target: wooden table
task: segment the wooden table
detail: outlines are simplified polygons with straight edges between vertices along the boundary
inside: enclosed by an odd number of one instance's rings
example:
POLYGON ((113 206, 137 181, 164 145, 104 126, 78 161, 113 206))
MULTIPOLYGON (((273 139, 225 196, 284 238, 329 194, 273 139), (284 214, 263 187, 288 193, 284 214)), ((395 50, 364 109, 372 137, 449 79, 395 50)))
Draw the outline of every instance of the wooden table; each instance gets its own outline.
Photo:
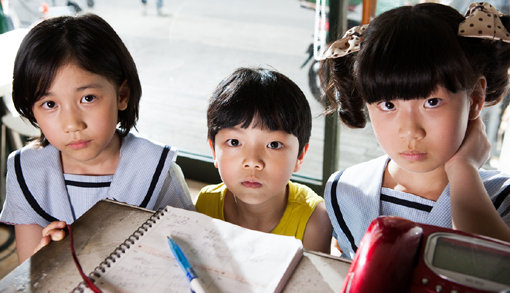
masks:
MULTIPOLYGON (((108 200, 104 200, 99 202, 73 224, 74 246, 80 262, 85 273, 89 273, 136 229, 152 215, 153 211, 148 210, 108 200)), ((71 256, 69 237, 66 237, 63 241, 53 242, 24 262, 0 281, 0 292, 68 292, 82 281, 71 256)), ((305 251, 304 256, 283 292, 339 292, 350 265, 350 261, 320 253, 305 251)))

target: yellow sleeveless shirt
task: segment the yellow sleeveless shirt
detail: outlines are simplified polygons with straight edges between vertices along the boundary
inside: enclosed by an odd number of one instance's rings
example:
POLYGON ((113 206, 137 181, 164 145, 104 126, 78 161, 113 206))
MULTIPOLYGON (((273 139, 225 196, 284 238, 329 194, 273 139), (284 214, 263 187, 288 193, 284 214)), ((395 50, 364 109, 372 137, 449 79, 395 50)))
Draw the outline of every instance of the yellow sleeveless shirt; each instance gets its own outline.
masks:
MULTIPOLYGON (((295 183, 289 181, 288 186, 288 199, 286 208, 282 217, 277 225, 271 233, 280 235, 293 236, 298 239, 302 240, 307 223, 315 208, 319 203, 324 201, 322 197, 318 196, 313 190, 306 186, 301 184, 295 183)), ((214 218, 225 220, 224 215, 224 199, 228 188, 222 183, 215 185, 208 185, 201 189, 196 202, 196 210, 214 218)))

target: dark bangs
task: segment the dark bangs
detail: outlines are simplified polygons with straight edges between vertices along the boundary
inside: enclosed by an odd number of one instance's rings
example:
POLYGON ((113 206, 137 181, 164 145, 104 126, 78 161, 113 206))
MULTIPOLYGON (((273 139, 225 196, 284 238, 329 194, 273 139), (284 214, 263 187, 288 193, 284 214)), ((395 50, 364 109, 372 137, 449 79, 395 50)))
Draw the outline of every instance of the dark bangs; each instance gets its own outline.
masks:
POLYGON ((220 111, 223 115, 219 115, 214 118, 214 124, 220 126, 218 131, 224 128, 230 128, 239 125, 243 128, 248 128, 253 125, 254 127, 265 128, 274 131, 279 130, 283 130, 289 133, 294 133, 292 125, 285 121, 293 120, 297 117, 287 117, 287 112, 278 111, 276 101, 260 91, 251 91, 248 93, 238 93, 222 103, 220 111), (235 96, 240 95, 240 97, 235 96))
POLYGON ((208 126, 209 130, 208 137, 214 142, 215 135, 222 129, 234 127, 240 125, 243 129, 252 126, 266 128, 273 131, 282 130, 297 137, 300 145, 300 151, 309 140, 311 128, 311 117, 309 105, 300 89, 289 79, 283 75, 272 71, 261 69, 253 70, 244 68, 235 72, 231 77, 220 84, 213 95, 208 110, 208 126))
MULTIPOLYGON (((127 110, 118 111, 119 133, 125 136, 135 124, 138 118, 139 101, 141 96, 141 87, 136 67, 130 54, 120 38, 109 24, 97 15, 87 14, 75 17, 67 16, 56 17, 46 20, 33 27, 22 41, 15 60, 13 78, 13 100, 16 110, 30 121, 33 125, 38 126, 32 111, 33 104, 47 93, 55 76, 62 65, 73 63, 92 73, 98 74, 106 78, 118 88, 126 80, 130 90, 127 110)), ((40 141, 44 141, 43 134, 40 141)))
POLYGON ((58 27, 52 28, 56 32, 53 34, 45 34, 46 27, 42 23, 32 29, 23 40, 18 51, 14 65, 13 80, 13 100, 16 110, 25 117, 35 126, 37 126, 32 110, 32 105, 44 95, 45 95, 57 71, 69 54, 60 44, 61 39, 62 29, 58 27))
MULTIPOLYGON (((395 99, 414 99, 428 97, 438 86, 442 86, 452 92, 467 89, 476 78, 468 60, 460 47, 457 38, 458 23, 464 19, 456 10, 446 12, 447 17, 442 17, 428 11, 434 8, 423 5, 419 7, 402 7, 383 14, 377 18, 370 24, 357 59, 359 60, 355 67, 356 74, 359 78, 357 85, 360 92, 366 102, 371 103, 395 99)), ((446 14, 443 10, 440 14, 446 14)))

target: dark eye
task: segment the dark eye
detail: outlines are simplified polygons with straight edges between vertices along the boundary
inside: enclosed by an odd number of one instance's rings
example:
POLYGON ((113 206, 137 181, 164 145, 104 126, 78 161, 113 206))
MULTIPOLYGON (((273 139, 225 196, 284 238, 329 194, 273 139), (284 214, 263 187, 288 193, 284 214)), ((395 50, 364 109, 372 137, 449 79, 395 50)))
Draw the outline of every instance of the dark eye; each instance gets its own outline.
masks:
POLYGON ((273 149, 279 149, 283 147, 283 144, 281 142, 275 141, 270 142, 267 146, 268 148, 273 149))
POLYGON ((440 98, 430 98, 425 101, 425 105, 423 105, 427 108, 433 108, 437 107, 442 104, 442 99, 440 98))
POLYGON ((379 108, 384 111, 391 111, 395 109, 395 106, 393 102, 387 101, 383 101, 378 104, 379 108))
POLYGON ((240 144, 239 140, 235 139, 228 139, 227 141, 227 145, 234 147, 239 146, 240 144))
POLYGON ((81 102, 84 103, 89 103, 93 102, 96 98, 96 96, 92 95, 86 95, 81 98, 81 102))
POLYGON ((56 103, 53 101, 46 101, 42 103, 42 107, 48 109, 52 109, 56 107, 56 103))

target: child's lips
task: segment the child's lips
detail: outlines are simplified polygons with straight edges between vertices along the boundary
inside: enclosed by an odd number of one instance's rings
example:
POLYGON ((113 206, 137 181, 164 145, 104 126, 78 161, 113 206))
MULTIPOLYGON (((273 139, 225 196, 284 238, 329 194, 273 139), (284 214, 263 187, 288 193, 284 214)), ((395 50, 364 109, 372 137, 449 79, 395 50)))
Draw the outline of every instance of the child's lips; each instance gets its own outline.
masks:
POLYGON ((77 141, 73 141, 67 145, 73 149, 81 149, 87 147, 90 141, 88 140, 79 140, 77 141))
POLYGON ((244 181, 240 183, 242 184, 242 185, 248 188, 258 188, 262 187, 262 184, 258 182, 254 181, 244 181))
POLYGON ((405 151, 400 153, 401 156, 410 161, 420 161, 426 158, 427 154, 426 152, 414 151, 405 151))

